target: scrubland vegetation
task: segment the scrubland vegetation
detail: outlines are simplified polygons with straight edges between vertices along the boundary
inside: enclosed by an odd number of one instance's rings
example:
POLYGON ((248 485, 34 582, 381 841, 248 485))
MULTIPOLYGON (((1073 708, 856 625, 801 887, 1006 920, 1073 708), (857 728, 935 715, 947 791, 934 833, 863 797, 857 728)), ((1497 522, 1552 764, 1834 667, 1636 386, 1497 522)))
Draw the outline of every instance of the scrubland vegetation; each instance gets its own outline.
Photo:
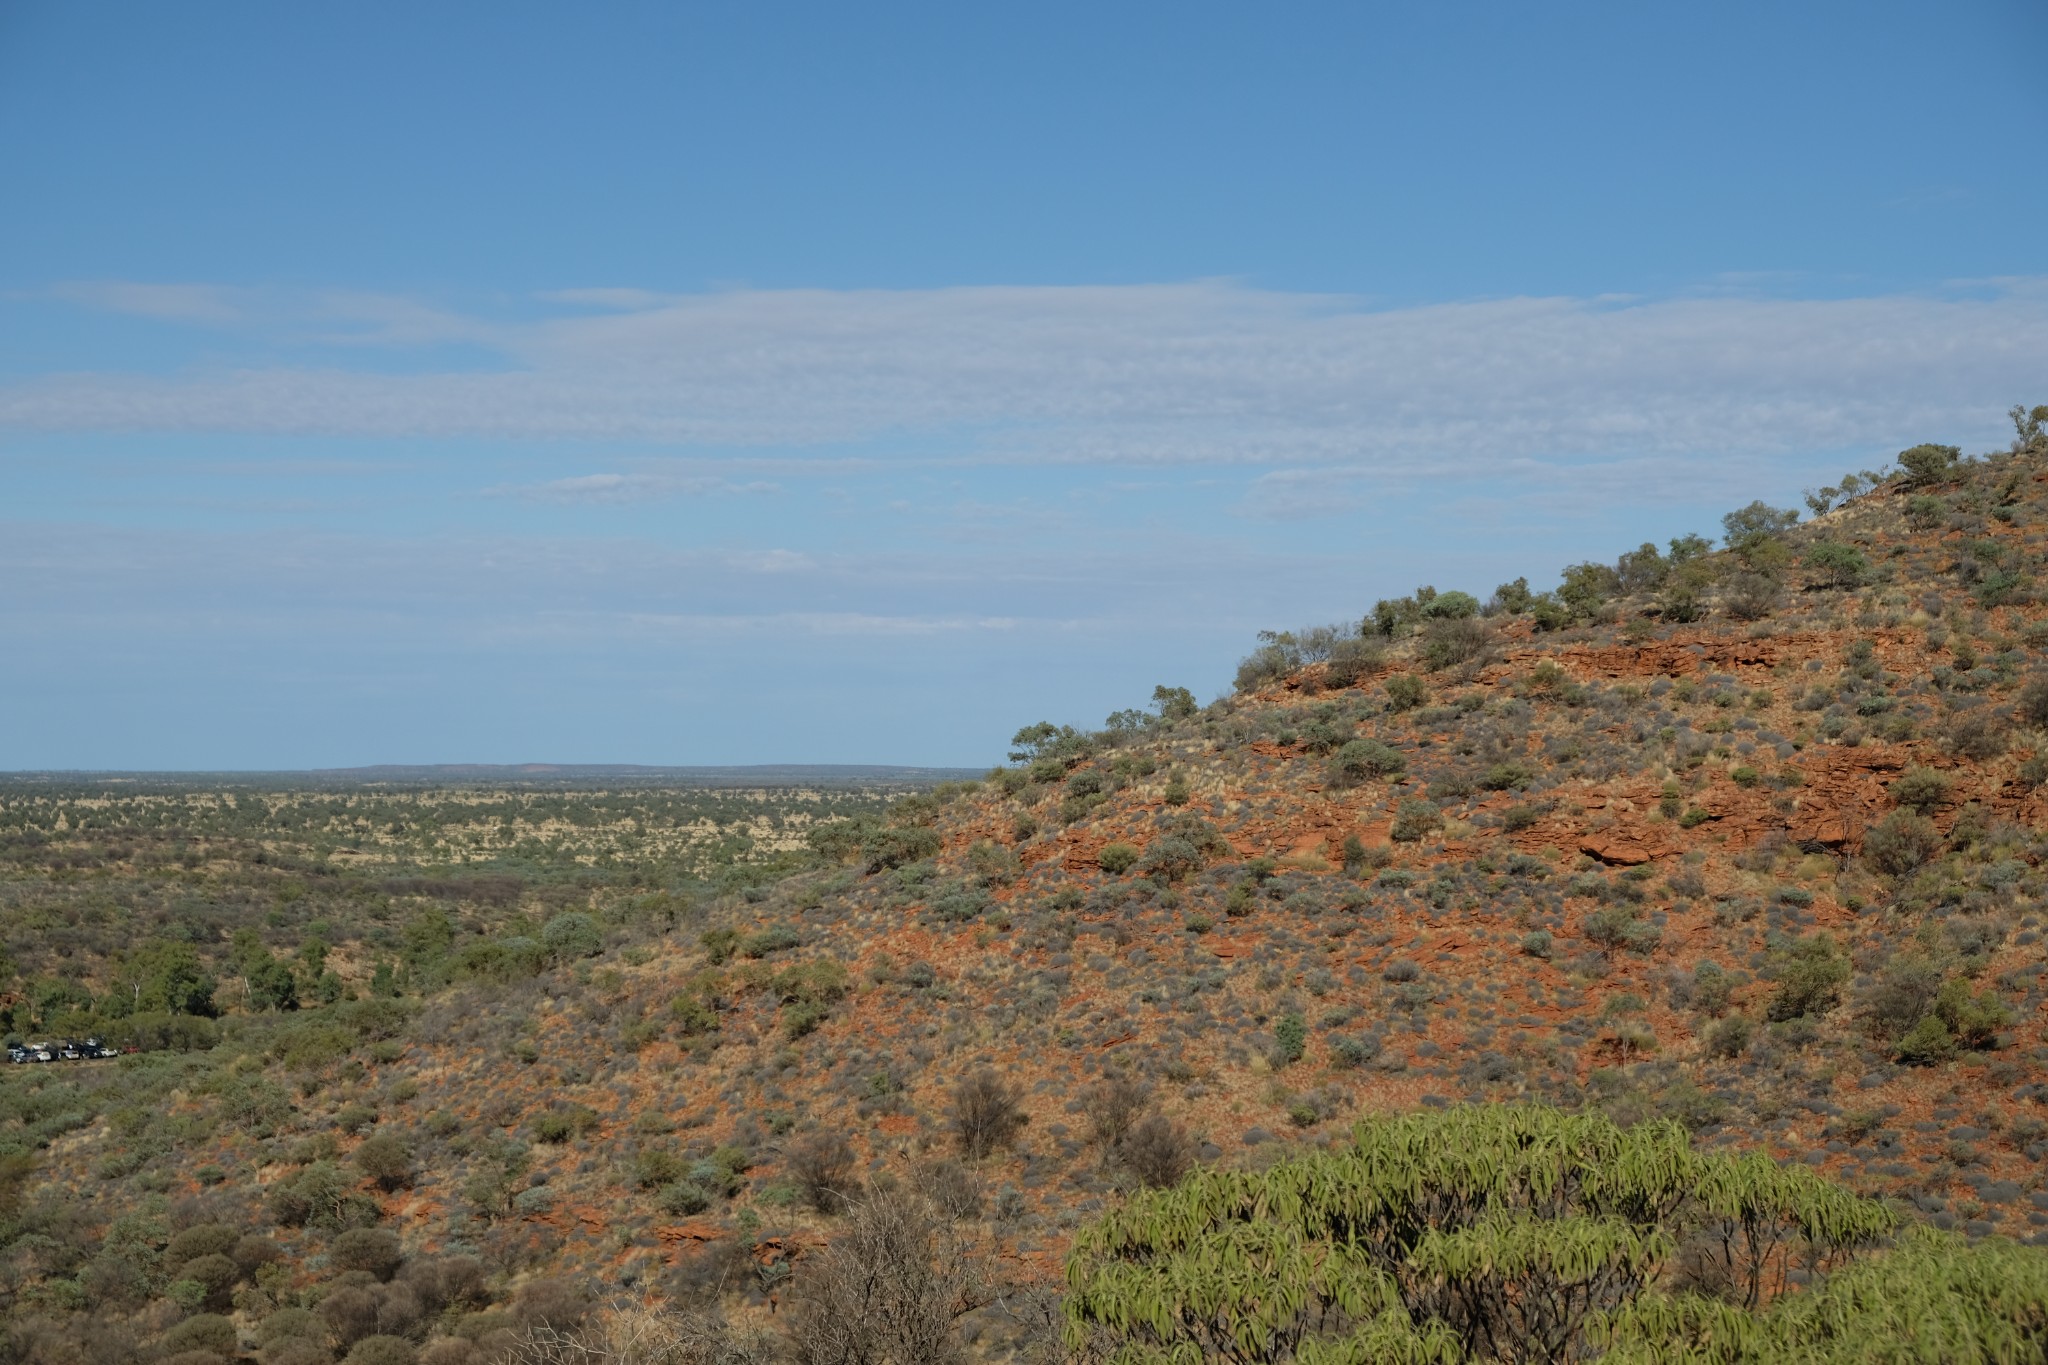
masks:
POLYGON ((1975 459, 1932 444, 1808 494, 1806 515, 1751 503, 1720 529, 1565 568, 1556 589, 1418 590, 1339 624, 1264 635, 1216 703, 1172 685, 1096 730, 1033 723, 983 782, 895 791, 204 789, 15 783, 0 789, 7 1027, 19 1037, 93 1032, 135 1050, 115 1061, 7 1067, 0 1077, 0 1359, 43 1362, 893 1361, 2038 1360, 2048 1357, 2048 944, 2048 409, 2016 410, 2013 448, 1975 459))

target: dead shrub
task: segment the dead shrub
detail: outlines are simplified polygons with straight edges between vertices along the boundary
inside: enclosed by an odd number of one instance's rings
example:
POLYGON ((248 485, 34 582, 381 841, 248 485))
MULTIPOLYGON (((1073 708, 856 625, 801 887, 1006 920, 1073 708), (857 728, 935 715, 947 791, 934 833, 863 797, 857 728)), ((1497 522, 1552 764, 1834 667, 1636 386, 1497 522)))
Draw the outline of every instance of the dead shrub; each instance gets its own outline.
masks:
POLYGON ((612 1304, 586 1325, 567 1329, 541 1323, 527 1328, 513 1344, 508 1357, 514 1365, 768 1365, 777 1358, 770 1337, 757 1329, 733 1326, 719 1312, 677 1313, 635 1304, 612 1304))
POLYGON ((1739 621, 1757 621, 1769 616, 1777 607, 1782 599, 1782 590, 1777 580, 1765 574, 1745 572, 1735 574, 1728 580, 1724 594, 1724 605, 1730 616, 1739 621))
POLYGON ((962 1080, 953 1090, 952 1125, 956 1141, 962 1153, 971 1159, 980 1160, 995 1151, 1012 1145, 1029 1119, 1020 1107, 1020 1091, 1005 1082, 991 1069, 983 1069, 962 1080))
POLYGON ((834 1214, 841 1212, 855 1191, 855 1153, 846 1138, 837 1133, 815 1135, 794 1145, 787 1156, 787 1169, 808 1204, 819 1213, 834 1214))
POLYGON ((1135 1124, 1118 1144, 1117 1153, 1118 1162, 1148 1188, 1163 1188, 1178 1183, 1194 1162, 1194 1144, 1184 1128, 1161 1114, 1154 1113, 1135 1124))
POLYGON ((1089 1119, 1092 1137, 1102 1147, 1105 1160, 1152 1105, 1152 1087, 1140 1078, 1126 1073, 1111 1076, 1090 1088, 1083 1098, 1084 1112, 1089 1119))
POLYGON ((898 1188, 872 1194, 848 1207, 840 1234, 821 1252, 804 1259, 794 1281, 788 1340, 800 1365, 848 1365, 853 1362, 915 1362, 921 1365, 955 1365, 965 1359, 954 1328, 959 1318, 988 1301, 987 1276, 982 1257, 918 1191, 898 1188))

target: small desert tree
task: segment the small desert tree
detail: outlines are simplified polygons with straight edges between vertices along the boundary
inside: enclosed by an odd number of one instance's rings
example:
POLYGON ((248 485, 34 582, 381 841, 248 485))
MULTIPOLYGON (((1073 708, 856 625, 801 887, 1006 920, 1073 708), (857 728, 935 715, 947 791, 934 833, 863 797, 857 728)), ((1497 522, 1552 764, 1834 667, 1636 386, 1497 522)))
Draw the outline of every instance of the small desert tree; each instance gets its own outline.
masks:
POLYGON ((1894 1214, 1802 1167, 1782 1167, 1766 1157, 1697 1153, 1676 1123, 1651 1123, 1624 1130, 1598 1114, 1572 1115, 1536 1106, 1464 1107, 1361 1124, 1347 1150, 1306 1155, 1257 1172, 1202 1169, 1172 1189, 1140 1194, 1078 1234, 1067 1265, 1066 1341, 1122 1361, 1316 1362, 1562 1361, 1588 1358, 1596 1329, 1623 1350, 1649 1338, 1680 1338, 1684 1310, 1756 1323, 1758 1306, 1787 1292, 1797 1273, 1827 1272, 1893 1228, 1894 1214), (1701 1301, 1676 1294, 1669 1276, 1684 1243, 1695 1279, 1709 1275, 1721 1296, 1701 1301))

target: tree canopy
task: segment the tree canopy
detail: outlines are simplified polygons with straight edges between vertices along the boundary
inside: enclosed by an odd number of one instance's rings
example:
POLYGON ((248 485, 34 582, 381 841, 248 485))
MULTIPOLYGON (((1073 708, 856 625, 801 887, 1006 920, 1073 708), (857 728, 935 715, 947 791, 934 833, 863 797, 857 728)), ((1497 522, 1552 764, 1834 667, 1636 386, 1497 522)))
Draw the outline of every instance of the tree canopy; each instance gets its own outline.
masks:
POLYGON ((1805 1168, 1782 1166, 1765 1156, 1697 1152, 1682 1127, 1660 1121, 1623 1129, 1601 1115, 1501 1104, 1363 1122, 1346 1149, 1300 1156, 1258 1172, 1202 1170, 1171 1189, 1139 1194, 1080 1233, 1067 1263, 1066 1337, 1120 1365, 1220 1361, 1349 1365, 1371 1361, 1550 1361, 2037 1360, 2048 1343, 2048 1255, 2002 1242, 1974 1244, 1920 1230, 1879 1251, 1896 1227, 1892 1211, 1805 1168))

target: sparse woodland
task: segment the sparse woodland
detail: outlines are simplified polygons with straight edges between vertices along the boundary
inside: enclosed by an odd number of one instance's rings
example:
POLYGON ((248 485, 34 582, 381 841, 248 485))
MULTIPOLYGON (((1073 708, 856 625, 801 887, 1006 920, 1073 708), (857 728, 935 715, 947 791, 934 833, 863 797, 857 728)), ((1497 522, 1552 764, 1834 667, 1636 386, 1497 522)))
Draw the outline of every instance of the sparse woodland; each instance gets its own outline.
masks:
POLYGON ((1782 509, 1751 503, 1719 529, 1564 568, 1557 589, 1417 590, 1340 622, 1262 636, 1217 702, 1172 685, 1094 730, 1027 724, 1004 765, 976 784, 748 792, 501 784, 463 789, 15 778, 0 787, 0 1010, 12 1042, 94 1035, 127 1050, 119 1059, 0 1067, 0 1361, 423 1365, 493 1362, 1137 1362, 2048 1360, 2048 1313, 2048 408, 2015 409, 2012 448, 1977 456, 1924 444, 1782 509))

